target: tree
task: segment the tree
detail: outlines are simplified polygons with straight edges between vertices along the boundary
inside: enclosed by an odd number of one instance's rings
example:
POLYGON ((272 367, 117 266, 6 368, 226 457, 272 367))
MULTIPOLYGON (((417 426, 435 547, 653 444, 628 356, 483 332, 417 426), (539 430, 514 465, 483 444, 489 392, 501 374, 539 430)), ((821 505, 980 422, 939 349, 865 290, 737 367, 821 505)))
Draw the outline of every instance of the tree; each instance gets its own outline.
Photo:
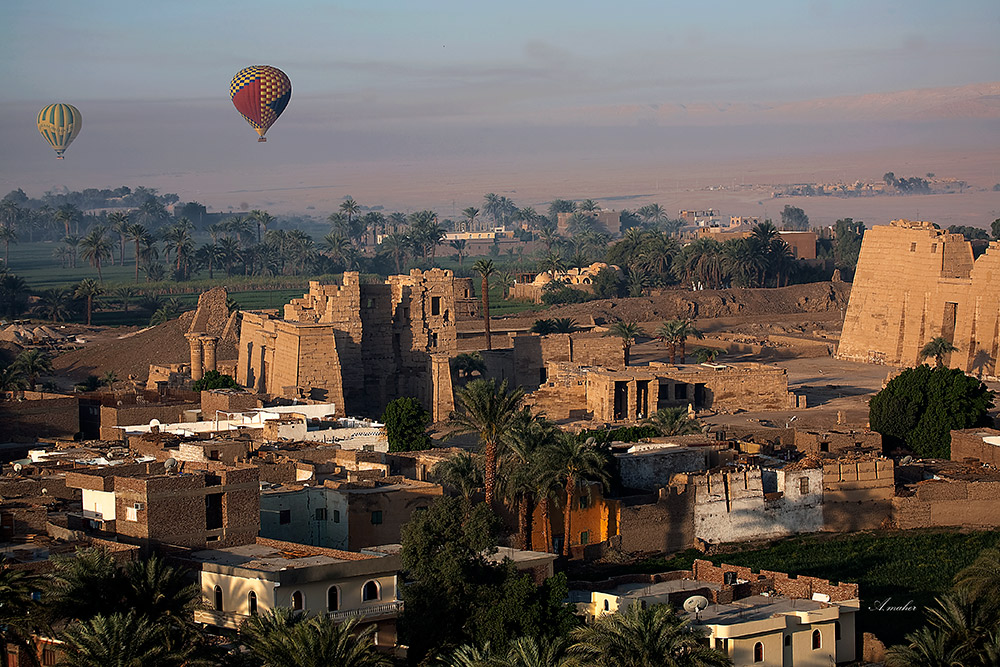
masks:
POLYGON ((533 324, 530 330, 533 333, 541 335, 548 335, 554 333, 555 329, 555 323, 553 319, 537 319, 533 324))
POLYGON ((9 273, 0 272, 0 311, 9 317, 15 317, 24 310, 28 299, 29 290, 26 281, 19 276, 9 273))
POLYGON ((195 382, 192 386, 193 391, 199 391, 217 389, 234 389, 239 388, 238 383, 229 375, 223 374, 216 370, 212 370, 205 373, 202 378, 195 382))
POLYGON ((50 578, 46 598, 48 608, 54 611, 60 619, 86 620, 96 615, 108 617, 120 610, 127 586, 126 580, 110 552, 101 548, 76 549, 75 555, 54 558, 55 569, 50 578))
POLYGON ((141 252, 141 247, 144 241, 152 240, 145 226, 137 223, 135 224, 130 224, 127 229, 127 237, 135 243, 135 282, 139 281, 139 267, 141 252))
POLYGON ((782 227, 787 230, 793 230, 808 231, 810 227, 808 217, 802 209, 790 205, 786 205, 781 212, 781 217, 782 227))
POLYGON ((991 224, 991 231, 993 239, 1000 240, 1000 218, 996 218, 991 224))
POLYGON ((480 274, 481 278, 481 294, 486 342, 486 349, 491 351, 490 312, 489 283, 489 277, 496 273, 496 268, 492 260, 482 259, 475 263, 473 270, 480 274))
POLYGON ((431 414, 414 397, 401 397, 389 402, 382 417, 382 421, 385 425, 390 452, 426 450, 432 448, 432 443, 426 431, 432 420, 431 414))
POLYGON ((462 353, 453 358, 451 363, 453 371, 459 374, 460 377, 468 379, 474 374, 484 375, 487 369, 482 355, 478 352, 462 353))
POLYGON ((42 588, 40 581, 29 572, 13 568, 4 562, 0 562, 0 641, 5 648, 2 654, 4 667, 8 667, 7 644, 14 644, 30 655, 34 648, 31 644, 31 635, 39 621, 38 617, 40 609, 33 595, 42 588))
POLYGON ((732 664, 726 655, 703 644, 706 631, 694 628, 691 618, 682 618, 668 605, 654 605, 645 609, 636 603, 629 606, 626 610, 602 615, 591 625, 576 630, 571 634, 576 643, 570 647, 570 652, 584 660, 585 664, 610 667, 720 667, 732 664))
POLYGON ((113 211, 108 216, 108 220, 111 226, 111 229, 119 235, 119 263, 124 267, 125 242, 129 232, 129 228, 131 224, 127 213, 122 211, 113 211))
POLYGON ((886 387, 871 399, 869 419, 872 429, 883 435, 885 448, 889 450, 904 445, 920 457, 950 458, 950 430, 988 425, 987 410, 991 407, 994 395, 982 382, 956 369, 936 368, 922 365, 905 371, 888 383, 886 387))
POLYGON ((27 349, 21 352, 14 361, 14 366, 20 370, 26 377, 30 388, 34 389, 38 375, 51 373, 53 369, 50 357, 46 352, 37 348, 32 349, 27 349))
POLYGON ((562 334, 569 334, 578 332, 582 330, 572 318, 553 318, 552 323, 553 333, 562 334))
POLYGON ((610 326, 608 330, 604 333, 604 337, 617 337, 621 338, 625 365, 629 366, 630 349, 638 336, 646 334, 637 323, 617 322, 610 326))
POLYGON ((467 252, 467 241, 460 239, 458 240, 454 240, 450 242, 450 246, 456 251, 460 268, 462 265, 467 252))
POLYGON ((546 452, 548 463, 557 480, 561 482, 565 491, 563 555, 571 555, 572 533, 572 512, 573 502, 578 496, 581 485, 586 481, 599 482, 603 485, 608 484, 607 461, 590 440, 583 441, 569 434, 562 434, 546 452))
POLYGON ((6 393, 24 389, 26 381, 22 372, 12 364, 5 367, 0 367, 0 400, 3 400, 6 393))
POLYGON ((468 452, 460 452, 436 464, 432 470, 434 478, 444 486, 457 492, 471 506, 472 497, 483 487, 483 469, 481 457, 468 452))
POLYGON ((81 298, 86 299, 86 322, 89 327, 92 321, 93 303, 94 298, 102 294, 104 290, 97 282, 92 279, 84 279, 77 284, 74 289, 74 297, 79 299, 81 298))
POLYGON ((492 508, 496 478, 497 463, 503 438, 516 421, 524 395, 524 390, 520 387, 511 389, 505 379, 498 387, 495 380, 476 379, 470 382, 463 387, 456 389, 455 393, 459 410, 452 413, 450 418, 454 428, 453 434, 474 433, 478 436, 485 455, 485 470, 484 475, 486 502, 492 508))
POLYGON ((164 630, 152 620, 130 610, 128 613, 98 614, 87 620, 69 626, 61 635, 66 649, 66 659, 64 663, 67 667, 123 667, 137 665, 145 667, 181 667, 185 662, 183 653, 171 650, 164 641, 164 630))
POLYGON ((616 269, 608 267, 601 269, 594 277, 592 283, 593 290, 596 297, 605 299, 619 297, 623 296, 624 282, 616 269))
POLYGON ((722 350, 717 348, 699 347, 692 351, 698 362, 703 364, 707 362, 714 362, 717 357, 724 353, 722 350))
POLYGON ((18 236, 17 231, 13 226, 0 226, 0 241, 3 241, 5 254, 4 255, 4 265, 9 267, 9 246, 12 242, 16 244, 18 236))
POLYGON ((84 237, 80 242, 83 258, 88 260, 97 270, 99 281, 103 283, 103 278, 101 269, 103 261, 112 258, 111 245, 105 235, 106 231, 104 227, 100 226, 95 226, 86 237, 84 237))
POLYGON ((542 460, 555 444, 559 431, 555 425, 541 417, 533 416, 529 409, 523 409, 511 429, 507 439, 505 451, 499 462, 500 473, 499 482, 504 496, 516 507, 520 549, 531 550, 531 527, 535 498, 539 477, 548 473, 542 460))
POLYGON ((135 288, 127 285, 116 288, 113 292, 113 294, 122 305, 124 313, 128 314, 129 303, 137 297, 139 293, 135 288))
POLYGON ((462 210, 463 217, 465 217, 467 226, 467 231, 476 231, 476 219, 480 213, 480 209, 470 206, 462 210))
POLYGON ((643 421, 655 428, 661 436, 676 436, 700 433, 702 429, 700 422, 689 417, 687 409, 680 407, 660 409, 643 421))
POLYGON ((268 226, 274 221, 274 217, 270 215, 267 211, 255 209, 250 211, 250 219, 256 223, 257 227, 257 237, 258 245, 261 241, 261 237, 266 235, 268 226))
POLYGON ((341 624, 326 616, 308 617, 290 610, 278 608, 268 612, 251 617, 240 627, 240 640, 265 667, 388 667, 392 664, 388 657, 376 652, 374 644, 375 625, 370 625, 362 629, 358 627, 359 619, 353 618, 341 624))
POLYGON ((919 354, 919 360, 922 361, 929 357, 934 357, 936 368, 943 368, 944 364, 943 360, 946 355, 959 350, 950 341, 943 337, 939 336, 932 339, 924 345, 919 354))

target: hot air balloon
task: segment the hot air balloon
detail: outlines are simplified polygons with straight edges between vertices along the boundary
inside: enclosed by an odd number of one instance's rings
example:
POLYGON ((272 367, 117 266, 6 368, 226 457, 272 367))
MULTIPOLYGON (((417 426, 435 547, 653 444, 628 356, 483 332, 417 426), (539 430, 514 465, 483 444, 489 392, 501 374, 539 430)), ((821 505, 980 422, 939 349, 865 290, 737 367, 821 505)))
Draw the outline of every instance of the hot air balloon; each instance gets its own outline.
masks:
POLYGON ((37 126, 40 133, 50 144, 57 154, 57 159, 64 159, 63 153, 79 133, 82 126, 82 117, 78 109, 68 104, 56 103, 44 107, 37 116, 37 126))
POLYGON ((230 91, 233 104, 239 112, 259 134, 258 142, 266 142, 265 133, 286 108, 291 95, 291 83, 286 74, 275 67, 261 65, 248 67, 242 70, 232 79, 230 91))

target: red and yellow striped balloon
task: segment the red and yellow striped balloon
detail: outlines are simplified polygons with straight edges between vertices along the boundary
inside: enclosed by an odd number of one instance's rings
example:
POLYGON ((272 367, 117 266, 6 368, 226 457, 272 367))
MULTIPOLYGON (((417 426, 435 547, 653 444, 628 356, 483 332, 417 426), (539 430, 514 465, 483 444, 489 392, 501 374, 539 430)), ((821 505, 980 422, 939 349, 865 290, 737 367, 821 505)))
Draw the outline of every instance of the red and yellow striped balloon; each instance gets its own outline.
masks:
POLYGON ((260 65, 248 67, 242 70, 232 79, 230 91, 232 101, 237 110, 258 133, 260 142, 266 141, 265 134, 270 126, 276 121, 288 104, 291 94, 291 83, 286 74, 275 67, 260 65))

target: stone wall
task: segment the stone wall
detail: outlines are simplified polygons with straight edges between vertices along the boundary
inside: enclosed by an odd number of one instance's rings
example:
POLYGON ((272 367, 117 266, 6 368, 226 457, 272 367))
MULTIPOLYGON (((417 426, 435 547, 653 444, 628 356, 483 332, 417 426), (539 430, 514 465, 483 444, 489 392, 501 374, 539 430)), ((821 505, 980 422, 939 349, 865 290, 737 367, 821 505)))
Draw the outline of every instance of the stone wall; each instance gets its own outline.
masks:
POLYGON ((624 368, 624 354, 619 340, 588 334, 552 334, 544 336, 531 334, 516 336, 513 340, 514 382, 530 392, 547 382, 547 363, 574 363, 580 366, 599 366, 609 368, 624 368))
POLYGON ((823 453, 840 454, 848 451, 861 450, 882 451, 882 439, 881 434, 868 430, 811 430, 796 428, 794 435, 794 445, 798 451, 807 454, 819 454, 823 453))
POLYGON ((913 495, 892 498, 893 520, 898 528, 904 529, 933 527, 1000 528, 1000 503, 996 502, 1000 495, 1000 482, 990 481, 940 480, 923 481, 915 485, 913 495))
POLYGON ((971 246, 963 236, 934 229, 932 223, 897 220, 886 226, 876 226, 865 233, 837 357, 844 359, 891 365, 912 366, 919 362, 919 351, 931 339, 942 336, 959 348, 945 358, 947 365, 983 376, 997 376, 1000 353, 1000 242, 992 242, 985 253, 974 261, 971 246))
POLYGON ((1000 430, 987 428, 978 428, 976 429, 956 430, 951 432, 951 460, 960 462, 969 459, 973 459, 996 468, 1000 468, 1000 430))
POLYGON ((108 441, 117 441, 124 440, 124 432, 120 427, 124 426, 145 425, 155 418, 162 423, 175 423, 184 421, 184 413, 189 410, 199 409, 200 403, 155 404, 149 405, 101 406, 100 411, 101 418, 100 439, 108 441))
POLYGON ((840 602, 859 598, 859 588, 857 584, 849 583, 832 584, 829 580, 806 576, 798 576, 762 569, 758 573, 747 567, 724 564, 717 566, 708 561, 699 559, 694 561, 692 568, 693 577, 698 580, 723 585, 725 580, 725 573, 734 572, 739 580, 751 583, 761 583, 768 587, 761 590, 772 590, 781 596, 797 599, 812 599, 813 594, 829 595, 831 602, 840 602))
POLYGON ((79 401, 76 396, 25 391, 16 399, 0 400, 0 442, 34 442, 41 438, 73 438, 80 430, 80 412, 79 401))
POLYGON ((845 532, 876 529, 885 525, 892 518, 892 504, 895 491, 893 460, 873 457, 865 460, 840 460, 823 463, 823 531, 845 532))
POLYGON ((670 553, 691 548, 695 543, 694 520, 694 506, 695 494, 687 488, 668 487, 660 490, 658 498, 655 502, 635 504, 623 502, 619 514, 620 548, 627 553, 644 552, 670 553))
POLYGON ((677 473, 704 471, 710 467, 712 446, 690 447, 670 446, 631 453, 614 454, 622 484, 627 489, 655 491, 668 485, 673 475, 677 473))

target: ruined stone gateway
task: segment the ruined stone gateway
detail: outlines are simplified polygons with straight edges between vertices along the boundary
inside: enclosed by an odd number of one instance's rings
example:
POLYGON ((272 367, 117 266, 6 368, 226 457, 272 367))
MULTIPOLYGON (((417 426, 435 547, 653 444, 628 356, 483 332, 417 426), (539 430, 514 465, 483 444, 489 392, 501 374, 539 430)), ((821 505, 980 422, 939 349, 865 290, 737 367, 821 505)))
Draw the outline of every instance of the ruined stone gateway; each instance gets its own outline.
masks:
POLYGON ((876 226, 865 232, 837 357, 848 360, 891 365, 910 366, 918 364, 921 348, 933 338, 944 337, 958 349, 945 357, 945 365, 982 376, 997 376, 1000 339, 1000 242, 993 241, 982 256, 974 259, 971 245, 963 236, 935 229, 932 223, 895 220, 888 225, 876 226))
POLYGON ((308 293, 284 306, 283 317, 268 311, 243 311, 237 368, 237 382, 257 392, 292 398, 300 396, 335 403, 339 414, 381 414, 389 400, 402 396, 414 396, 427 406, 432 404, 431 359, 434 354, 449 355, 456 351, 456 320, 477 314, 471 279, 456 278, 450 270, 433 269, 426 271, 414 270, 408 275, 391 276, 383 282, 362 283, 357 272, 345 272, 341 285, 324 285, 311 280, 308 293))

